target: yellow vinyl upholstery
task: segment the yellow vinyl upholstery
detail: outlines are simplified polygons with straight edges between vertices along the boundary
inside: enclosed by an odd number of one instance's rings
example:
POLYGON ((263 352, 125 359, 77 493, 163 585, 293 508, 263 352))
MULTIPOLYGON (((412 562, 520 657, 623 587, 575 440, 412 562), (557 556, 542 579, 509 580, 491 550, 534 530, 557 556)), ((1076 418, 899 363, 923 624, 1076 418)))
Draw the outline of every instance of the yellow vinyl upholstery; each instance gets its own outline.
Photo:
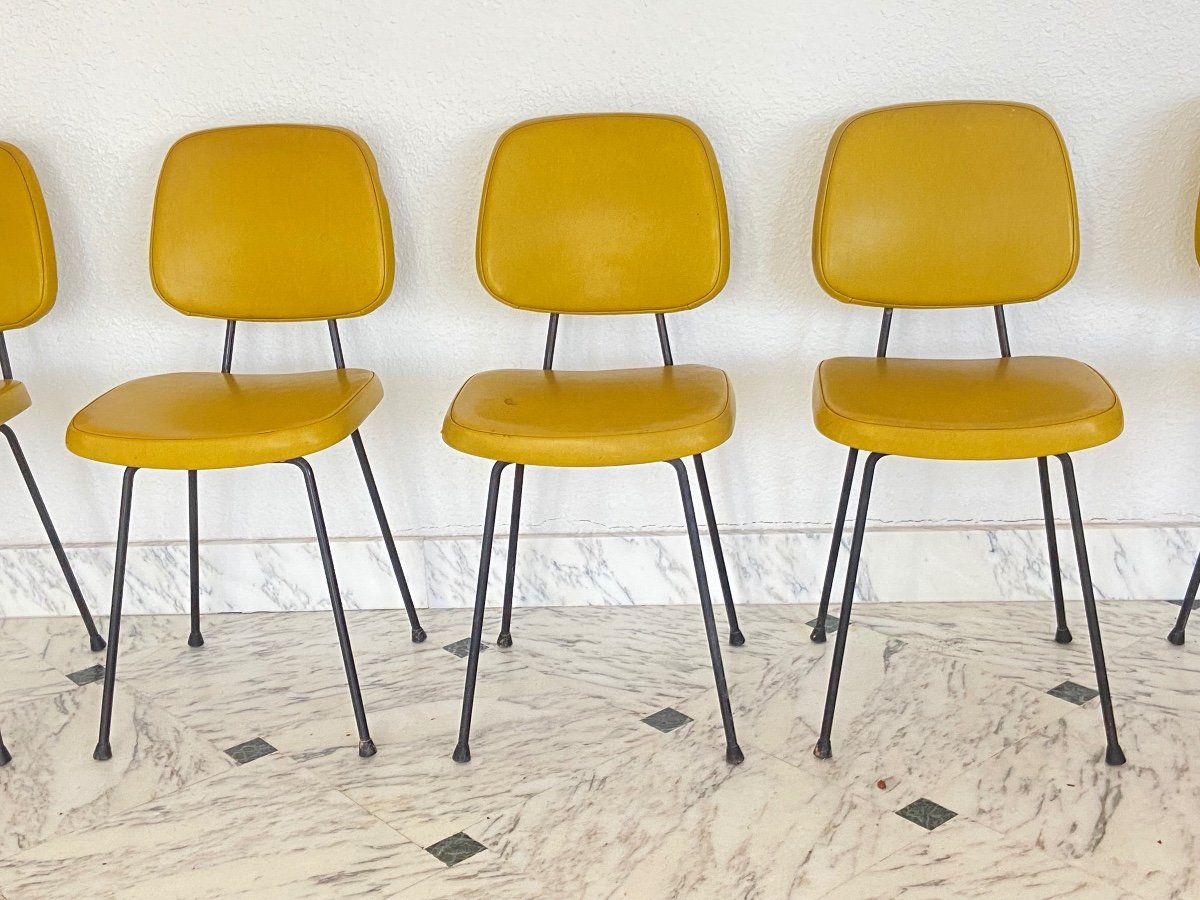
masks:
POLYGON ((839 443, 867 451, 923 458, 965 460, 1033 458, 1080 450, 1106 443, 1121 434, 1123 419, 1121 404, 1106 380, 1090 366, 1069 359, 1033 356, 974 360, 939 360, 892 358, 835 358, 821 362, 814 385, 813 408, 818 431, 839 443))
POLYGON ((1043 111, 1019 103, 951 102, 907 105, 871 110, 851 118, 837 130, 830 144, 818 196, 813 235, 813 262, 817 279, 828 293, 845 302, 888 307, 953 307, 989 305, 1038 299, 1058 289, 1073 276, 1079 253, 1075 196, 1069 160, 1057 126, 1043 111))
POLYGON ((14 380, 0 380, 0 424, 4 424, 30 407, 31 401, 27 390, 22 382, 14 380))
MULTIPOLYGON (((1078 259, 1077 213, 1069 163, 1058 129, 1044 112, 1018 103, 955 102, 889 107, 854 116, 837 131, 831 143, 819 192, 813 241, 814 267, 820 284, 837 299, 867 305, 916 308, 976 306, 1037 299, 1061 287, 1072 275, 1078 259)), ((954 359, 834 358, 820 364, 813 388, 814 421, 820 433, 844 445, 871 452, 937 459, 981 460, 1042 457, 1086 449, 1114 439, 1124 428, 1121 404, 1108 382, 1089 366, 1069 359, 1050 357, 954 359)))
MULTIPOLYGON (((323 126, 271 125, 225 128, 188 135, 174 145, 163 164, 152 223, 150 267, 155 287, 166 302, 187 314, 265 321, 285 321, 336 318, 368 313, 386 299, 393 279, 392 239, 386 204, 369 148, 352 132, 323 126)), ((382 399, 382 386, 374 374, 357 368, 281 375, 178 373, 139 379, 117 387, 81 410, 68 426, 67 448, 82 457, 124 466, 169 469, 217 469, 284 461, 320 451, 351 435, 382 399)))
POLYGON ((56 260, 48 215, 37 177, 27 157, 16 146, 0 141, 0 330, 14 329, 29 325, 41 318, 54 305, 57 289, 56 260))
POLYGON ((323 450, 351 435, 383 398, 382 384, 374 374, 359 368, 283 375, 226 375, 218 373, 176 373, 133 380, 107 393, 78 413, 68 430, 67 447, 79 456, 116 465, 163 469, 202 469, 233 468, 287 460, 323 450))
POLYGON ((482 286, 503 303, 526 310, 575 314, 671 312, 697 307, 719 293, 728 276, 728 229, 724 195, 715 157, 706 136, 692 122, 673 116, 616 114, 567 116, 532 120, 516 125, 498 140, 488 169, 480 208, 477 241, 477 269, 482 286))
POLYGON ((362 139, 346 129, 306 125, 259 125, 223 128, 186 135, 171 148, 163 164, 154 205, 150 255, 151 279, 162 300, 185 314, 238 320, 295 321, 350 317, 370 313, 387 299, 393 283, 394 255, 388 209, 372 152, 362 139))
POLYGON ((499 370, 480 373, 467 381, 454 401, 443 428, 443 437, 450 446, 471 455, 529 465, 586 467, 626 465, 686 457, 712 449, 730 438, 734 423, 734 397, 724 371, 696 364, 667 367, 596 371, 499 370))
MULTIPOLYGON (((723 190, 713 150, 700 128, 685 119, 663 115, 603 114, 536 119, 516 125, 499 138, 489 166, 479 213, 477 265, 480 282, 496 298, 516 308, 559 314, 667 313, 693 308, 712 298, 725 284, 729 267, 728 228, 723 190)), ((733 431, 735 404, 726 373, 706 366, 682 365, 596 371, 498 370, 475 375, 462 387, 446 416, 442 433, 446 443, 462 452, 494 460, 533 465, 583 467, 659 462, 704 452, 726 441, 733 431)))

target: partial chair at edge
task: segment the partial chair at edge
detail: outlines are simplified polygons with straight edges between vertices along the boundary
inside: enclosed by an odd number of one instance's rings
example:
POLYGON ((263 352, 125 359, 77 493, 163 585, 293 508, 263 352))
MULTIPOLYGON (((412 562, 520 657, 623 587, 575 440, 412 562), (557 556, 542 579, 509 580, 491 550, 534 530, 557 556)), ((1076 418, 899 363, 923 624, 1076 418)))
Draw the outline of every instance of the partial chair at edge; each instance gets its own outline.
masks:
MULTIPOLYGON (((1182 646, 1185 642, 1185 630, 1200 587, 1200 554, 1198 554, 1191 577, 1188 584, 1175 625, 1168 635, 1169 642, 1177 646, 1182 646)), ((1198 206, 1194 234, 1194 251, 1196 258, 1200 262, 1200 206, 1198 206)))
POLYGON ((150 268, 154 289, 167 304, 187 315, 227 320, 221 372, 168 374, 139 379, 117 387, 77 413, 67 433, 68 448, 82 457, 125 467, 119 519, 107 663, 96 760, 111 758, 110 732, 134 477, 140 468, 188 471, 191 580, 191 647, 203 645, 200 629, 197 471, 282 463, 297 467, 304 478, 358 730, 360 756, 374 755, 314 472, 306 457, 351 437, 410 622, 414 643, 424 638, 358 428, 384 396, 380 380, 370 371, 345 367, 337 320, 371 313, 388 298, 393 284, 394 254, 388 209, 371 150, 356 134, 340 128, 300 125, 262 125, 224 128, 190 134, 170 148, 159 179, 151 229, 150 268), (270 322, 327 321, 336 369, 285 375, 231 375, 236 321, 270 322))
POLYGON ((728 276, 729 254, 725 201, 716 160, 705 136, 693 123, 671 116, 612 114, 553 117, 523 122, 502 135, 493 151, 480 204, 476 260, 480 282, 498 300, 514 308, 550 314, 542 369, 493 370, 472 376, 455 397, 442 429, 445 442, 459 451, 495 461, 489 486, 459 737, 453 759, 468 762, 470 729, 483 628, 489 567, 502 472, 515 467, 500 646, 509 646, 520 513, 525 466, 590 467, 666 463, 673 467, 681 494, 730 763, 743 761, 735 734, 701 544, 684 457, 693 458, 729 622, 731 645, 745 643, 737 622, 702 456, 728 439, 734 426, 734 398, 725 372, 702 365, 673 365, 665 314, 696 308, 720 292, 728 276), (655 314, 663 365, 650 368, 563 372, 552 368, 560 315, 655 314))
MULTIPOLYGON (((30 326, 46 314, 55 303, 57 292, 56 259, 48 215, 38 180, 28 158, 15 146, 0 141, 0 431, 6 438, 90 638, 91 650, 103 650, 106 645, 97 630, 24 453, 9 422, 31 406, 31 399, 23 383, 14 379, 4 331, 30 326)), ((0 736, 0 766, 12 760, 0 736)))
POLYGON ((831 734, 876 463, 887 456, 966 461, 1037 459, 1060 644, 1072 640, 1066 623, 1047 462, 1052 455, 1061 463, 1107 743, 1105 761, 1116 766, 1126 761, 1118 742, 1071 453, 1109 442, 1123 431, 1120 401, 1106 380, 1090 366, 1066 358, 1011 356, 1003 305, 1040 299, 1063 286, 1075 272, 1079 253, 1076 203, 1069 158, 1056 125, 1043 111, 1017 103, 949 102, 906 105, 866 111, 842 124, 830 143, 819 192, 813 234, 813 265, 819 283, 833 297, 847 303, 884 308, 876 356, 826 359, 816 373, 813 391, 814 424, 823 435, 849 448, 813 641, 824 642, 830 597, 859 452, 866 452, 821 731, 814 753, 821 758, 831 757, 831 734), (894 309, 993 307, 1001 357, 990 359, 909 359, 885 357, 894 309))

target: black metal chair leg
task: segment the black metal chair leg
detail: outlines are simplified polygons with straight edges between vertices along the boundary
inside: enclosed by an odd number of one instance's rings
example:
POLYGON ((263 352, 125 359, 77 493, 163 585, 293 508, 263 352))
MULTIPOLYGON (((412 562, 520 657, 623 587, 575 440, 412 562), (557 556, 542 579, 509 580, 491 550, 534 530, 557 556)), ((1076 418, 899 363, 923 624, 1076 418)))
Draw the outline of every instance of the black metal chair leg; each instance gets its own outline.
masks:
POLYGON ((190 598, 191 629, 188 640, 188 645, 194 648, 202 646, 204 642, 200 626, 200 573, 199 550, 198 497, 198 473, 194 470, 188 471, 189 523, 190 598))
POLYGON ((710 539, 714 554, 718 577, 722 592, 730 630, 729 643, 733 646, 743 646, 746 640, 739 627, 724 555, 703 460, 701 454, 696 454, 693 459, 696 468, 698 481, 710 539))
POLYGON ((59 564, 89 636, 91 650, 96 651, 103 650, 106 646, 97 629, 43 499, 27 460, 11 427, 6 424, 0 426, 0 430, 6 437, 40 519, 59 564))
POLYGON ((1094 595, 1072 460, 1068 454, 1061 454, 1057 456, 1062 465, 1086 615, 1107 743, 1106 762, 1111 765, 1125 764, 1126 759, 1119 745, 1094 595))
POLYGON ((352 434, 352 440, 380 528, 386 549, 399 587, 410 624, 412 642, 420 643, 426 640, 427 635, 420 623, 407 581, 398 554, 394 540, 379 493, 360 432, 356 429, 352 434))
POLYGON ((817 643, 823 643, 826 639, 826 623, 839 553, 856 466, 858 450, 853 448, 849 451, 831 539, 831 544, 816 623, 810 635, 810 640, 817 643))
POLYGON ((1039 457, 1037 461, 1038 465, 1042 503, 1047 542, 1057 626, 1054 640, 1061 644, 1070 644, 1073 638, 1067 625, 1058 546, 1049 476, 1048 461, 1046 457, 1039 457))
POLYGON ((845 584, 833 654, 827 693, 819 739, 813 751, 816 758, 825 759, 832 757, 831 734, 850 620, 853 599, 856 583, 875 467, 884 454, 871 453, 865 462, 847 568, 845 584))
POLYGON ((313 470, 305 458, 297 458, 286 461, 299 468, 304 477, 332 608, 359 737, 359 756, 366 758, 374 755, 377 751, 369 732, 340 592, 335 571, 326 527, 313 470))
POLYGON ((469 741, 479 656, 481 651, 487 587, 499 494, 501 475, 508 463, 497 461, 493 466, 490 480, 482 540, 476 599, 471 633, 458 741, 452 758, 461 764, 471 760, 469 741))
POLYGON ((131 467, 125 469, 123 481, 115 556, 112 597, 104 678, 104 685, 98 741, 93 754, 95 760, 103 761, 111 759, 112 754, 110 740, 112 709, 114 699, 119 637, 134 481, 138 469, 131 467))
POLYGON ((698 590, 727 746, 726 751, 727 762, 733 765, 743 763, 744 755, 737 741, 721 654, 720 645, 703 558, 703 550, 700 538, 691 491, 685 466, 680 459, 666 461, 676 470, 696 575, 698 590))
POLYGON ((1198 589, 1200 589, 1200 555, 1198 555, 1176 624, 1168 636, 1168 641, 1177 646, 1183 645, 1185 641, 1185 628, 1196 598, 1198 589))
POLYGON ((12 761, 11 753, 8 750, 3 741, 2 734, 0 734, 0 768, 12 761))
POLYGON ((497 646, 512 647, 511 628, 511 621, 513 598, 515 586, 515 575, 523 486, 524 464, 515 465, 510 521, 501 629, 497 639, 497 646))

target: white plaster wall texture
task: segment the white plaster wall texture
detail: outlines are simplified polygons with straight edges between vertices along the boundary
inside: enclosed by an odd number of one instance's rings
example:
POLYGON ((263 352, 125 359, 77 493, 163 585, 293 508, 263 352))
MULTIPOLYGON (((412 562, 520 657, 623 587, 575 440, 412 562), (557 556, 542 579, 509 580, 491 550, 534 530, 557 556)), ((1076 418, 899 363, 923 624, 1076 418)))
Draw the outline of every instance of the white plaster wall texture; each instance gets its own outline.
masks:
MULTIPOLYGON (((878 313, 837 304, 818 290, 809 263, 812 206, 826 142, 839 121, 865 107, 921 99, 1000 98, 1038 103, 1058 120, 1073 155, 1082 219, 1083 258, 1073 283, 1046 301, 1010 309, 1010 330, 1016 353, 1067 353, 1096 365, 1115 384, 1127 408, 1127 432, 1118 442, 1078 457, 1085 517, 1111 523, 1197 523, 1200 483, 1194 476, 1200 452, 1200 278, 1191 244, 1200 166, 1200 100, 1196 94, 1200 8, 1190 0, 1137 4, 1099 0, 951 0, 800 2, 795 0, 478 2, 132 0, 98 3, 1 1, 0 136, 24 147, 40 172, 57 239, 61 284, 58 308, 35 328, 9 335, 14 361, 36 404, 16 422, 68 543, 112 541, 121 472, 68 456, 61 435, 72 412, 119 381, 156 372, 217 367, 223 324, 179 316, 154 297, 146 272, 148 219, 158 168, 169 144, 187 131, 231 123, 286 121, 336 123, 358 130, 375 150, 392 208, 399 270, 393 298, 379 313, 343 327, 348 359, 381 372, 388 397, 364 431, 397 533, 419 536, 476 534, 482 518, 488 465, 442 446, 440 420, 460 381, 479 368, 539 364, 545 319, 494 303, 476 283, 472 255, 478 192, 492 142, 505 127, 525 117, 579 111, 663 111, 690 116, 709 133, 723 169, 732 223, 733 273, 723 294, 700 310, 671 318, 677 359, 718 364, 731 372, 740 404, 737 433, 709 462, 720 520, 737 530, 828 525, 833 512, 844 452, 815 433, 808 408, 812 371, 823 356, 873 351, 878 313)), ((1033 462, 959 465, 893 460, 879 469, 872 519, 894 524, 1030 523, 1041 516, 1033 462)), ((678 529, 682 523, 673 476, 665 466, 618 471, 533 471, 527 480, 525 521, 531 532, 563 534, 678 529)), ((201 518, 206 538, 229 540, 309 538, 311 525, 297 473, 278 467, 203 475, 201 518)), ((558 365, 654 364, 657 351, 652 322, 644 318, 564 319, 558 365)), ((989 310, 898 314, 891 343, 894 354, 990 355, 996 351, 989 310)), ((323 324, 243 327, 235 368, 265 371, 324 367, 330 358, 323 324)), ((316 458, 332 532, 344 538, 374 534, 371 511, 348 445, 316 458)), ((134 540, 154 542, 185 537, 185 481, 180 474, 144 473, 135 503, 134 540)), ((12 466, 0 464, 4 546, 41 545, 43 536, 12 466)))

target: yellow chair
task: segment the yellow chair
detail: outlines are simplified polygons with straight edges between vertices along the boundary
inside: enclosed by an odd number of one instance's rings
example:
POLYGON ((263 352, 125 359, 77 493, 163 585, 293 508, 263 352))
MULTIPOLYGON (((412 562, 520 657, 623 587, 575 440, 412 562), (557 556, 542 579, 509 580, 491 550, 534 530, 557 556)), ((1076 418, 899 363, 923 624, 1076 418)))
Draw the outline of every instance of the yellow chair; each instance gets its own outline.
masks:
POLYGON ((673 365, 665 314, 694 308, 713 298, 726 283, 729 257, 726 209, 717 163, 707 139, 693 123, 672 116, 615 114, 564 116, 526 121, 502 134, 492 154, 480 207, 476 257, 478 276, 488 293, 511 307, 550 314, 542 369, 498 370, 475 375, 461 388, 446 416, 442 434, 447 444, 465 453, 496 461, 491 472, 459 738, 453 757, 461 763, 470 760, 469 738, 500 479, 507 465, 515 469, 500 646, 511 646, 510 626, 524 466, 595 467, 667 462, 675 469, 682 498, 730 763, 744 759, 736 738, 684 456, 693 456, 734 644, 745 642, 737 623, 701 454, 723 443, 733 432, 735 400, 724 371, 698 365, 673 365), (552 365, 560 314, 655 314, 663 361, 661 367, 595 371, 554 371, 552 365))
MULTIPOLYGON (((1175 625, 1169 633, 1168 640, 1172 645, 1181 646, 1185 643, 1185 632, 1187 623, 1195 603, 1198 591, 1200 591, 1200 555, 1198 555, 1175 625)), ((1194 232, 1194 250, 1197 260, 1200 261, 1200 206, 1198 206, 1194 232)))
POLYGON ((200 629, 197 471, 277 463, 294 464, 304 476, 358 729, 360 756, 376 753, 368 729, 314 473, 305 457, 351 437, 409 618, 414 643, 424 639, 358 428, 383 397, 382 385, 372 372, 345 367, 337 320, 371 313, 387 299, 393 283, 394 257, 388 208, 370 148, 356 135, 344 129, 304 125, 263 125, 215 129, 184 136, 167 153, 158 184, 151 231, 150 268, 154 289, 166 303, 184 314, 228 320, 220 373, 177 373, 138 379, 107 392, 76 415, 67 432, 67 447, 82 457, 125 467, 119 522, 104 694, 96 759, 111 758, 110 730, 133 482, 138 468, 188 471, 191 581, 191 647, 203 645, 200 629), (236 321, 277 322, 327 320, 336 369, 284 375, 232 375, 236 321))
POLYGON ((1056 124, 1041 110, 1017 103, 950 102, 904 105, 867 111, 843 123, 830 142, 818 196, 813 233, 813 265, 820 286, 839 301, 885 309, 876 356, 828 359, 819 366, 813 388, 814 424, 823 435, 850 448, 813 641, 824 642, 830 594, 859 451, 866 453, 821 733, 814 752, 820 759, 831 756, 831 731, 874 472, 879 459, 890 455, 949 460, 1038 459, 1060 644, 1072 640, 1065 619, 1047 460, 1056 455, 1062 467, 1107 741, 1106 761, 1114 766, 1125 762, 1117 736, 1070 453, 1100 445, 1120 435, 1124 419, 1118 397, 1104 378, 1086 364, 1063 358, 1011 356, 1003 305, 1040 299, 1067 283, 1078 261, 1078 222, 1069 158, 1056 124), (886 358, 893 308, 921 309, 994 306, 1001 356, 994 359, 950 360, 886 358))
MULTIPOLYGON (((91 650, 104 650, 105 643, 96 628, 25 455, 9 422, 31 406, 31 400, 23 383, 14 379, 10 358, 5 340, 5 331, 29 326, 46 314, 55 303, 57 292, 56 260, 48 214, 37 177, 27 157, 16 146, 0 141, 0 430, 8 442, 90 638, 91 650)), ((12 758, 0 737, 0 765, 6 765, 12 758)))

